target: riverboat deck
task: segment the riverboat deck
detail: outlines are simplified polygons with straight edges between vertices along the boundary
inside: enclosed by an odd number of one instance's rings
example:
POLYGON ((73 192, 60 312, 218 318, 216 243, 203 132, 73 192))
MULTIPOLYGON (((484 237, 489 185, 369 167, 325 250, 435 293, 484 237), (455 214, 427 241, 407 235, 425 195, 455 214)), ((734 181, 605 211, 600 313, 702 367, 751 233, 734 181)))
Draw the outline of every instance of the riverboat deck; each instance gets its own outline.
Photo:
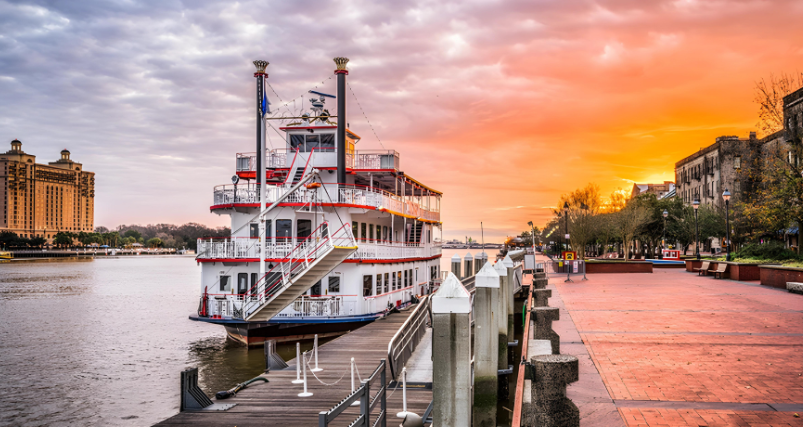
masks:
MULTIPOLYGON (((308 389, 314 396, 303 398, 296 396, 303 391, 303 385, 290 383, 296 379, 296 359, 288 361, 289 368, 282 370, 273 370, 264 376, 270 383, 258 383, 241 391, 234 397, 218 403, 238 403, 235 407, 223 412, 208 411, 180 413, 156 425, 159 426, 267 426, 318 426, 318 412, 329 410, 351 393, 350 373, 350 358, 354 358, 361 377, 365 380, 378 365, 381 359, 387 359, 388 343, 412 312, 412 308, 400 313, 396 313, 351 332, 319 347, 319 366, 325 370, 316 374, 321 381, 336 385, 327 386, 322 384, 307 370, 308 389)), ((408 411, 423 415, 432 399, 432 390, 424 388, 407 389, 408 411)), ((388 425, 397 425, 396 414, 402 411, 402 391, 400 386, 395 391, 392 387, 388 391, 388 425)), ((330 426, 347 426, 359 415, 359 406, 355 406, 343 412, 330 426)), ((372 415, 371 422, 379 411, 378 407, 372 415)), ((391 381, 389 368, 386 377, 391 381)), ((354 382, 359 388, 359 379, 354 382)), ((314 359, 309 365, 314 367, 314 359)))

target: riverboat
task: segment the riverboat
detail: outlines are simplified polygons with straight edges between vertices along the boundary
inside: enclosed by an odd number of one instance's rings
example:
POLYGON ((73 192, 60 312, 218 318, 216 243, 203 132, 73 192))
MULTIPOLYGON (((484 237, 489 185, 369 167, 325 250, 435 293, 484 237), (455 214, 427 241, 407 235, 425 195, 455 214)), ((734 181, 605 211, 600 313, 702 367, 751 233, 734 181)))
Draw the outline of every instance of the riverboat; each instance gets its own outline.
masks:
POLYGON ((202 267, 199 310, 190 319, 224 326, 230 338, 247 345, 260 345, 267 339, 286 341, 338 335, 414 302, 417 296, 433 292, 440 281, 439 261, 442 252, 441 193, 402 172, 400 154, 394 150, 358 150, 360 136, 346 126, 346 58, 336 58, 337 96, 311 90, 311 110, 278 126, 284 137, 283 147, 264 151, 264 135, 274 117, 266 113, 263 89, 266 62, 257 61, 257 152, 236 154, 236 171, 231 184, 214 187, 211 212, 231 216, 231 237, 198 239, 196 260, 202 267), (336 99, 338 115, 330 117, 325 100, 336 99))

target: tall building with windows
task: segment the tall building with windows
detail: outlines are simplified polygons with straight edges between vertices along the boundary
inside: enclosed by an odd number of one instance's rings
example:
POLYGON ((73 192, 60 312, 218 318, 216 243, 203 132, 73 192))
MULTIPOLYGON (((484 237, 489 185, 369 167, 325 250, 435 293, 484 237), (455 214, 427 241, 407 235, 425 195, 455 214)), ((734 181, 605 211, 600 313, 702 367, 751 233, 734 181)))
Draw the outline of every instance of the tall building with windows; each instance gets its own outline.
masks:
POLYGON ((11 150, 0 154, 0 199, 3 203, 3 214, 0 218, 0 231, 11 231, 22 237, 44 237, 50 240, 57 232, 91 232, 94 228, 94 172, 84 171, 82 165, 70 159, 70 151, 63 149, 58 160, 44 164, 36 163, 36 156, 24 152, 20 141, 15 139, 11 143, 11 150))

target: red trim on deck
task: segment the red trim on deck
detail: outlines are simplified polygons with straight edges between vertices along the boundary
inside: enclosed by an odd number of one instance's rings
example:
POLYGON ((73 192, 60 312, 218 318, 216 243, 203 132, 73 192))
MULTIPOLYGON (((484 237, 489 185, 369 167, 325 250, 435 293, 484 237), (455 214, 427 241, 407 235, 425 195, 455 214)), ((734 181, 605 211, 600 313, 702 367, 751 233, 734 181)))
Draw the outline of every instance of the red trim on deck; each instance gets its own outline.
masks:
MULTIPOLYGON (((371 210, 376 210, 376 208, 371 206, 351 204, 335 203, 316 203, 315 205, 321 206, 340 207, 349 207, 366 209, 371 210)), ((238 203, 236 204, 228 204, 214 205, 210 207, 210 210, 221 209, 236 207, 259 207, 259 203, 238 203)), ((281 203, 277 206, 282 207, 300 207, 305 206, 310 204, 308 203, 281 203)))
MULTIPOLYGON (((352 263, 375 264, 397 263, 421 261, 426 261, 439 258, 443 255, 437 255, 432 257, 420 258, 410 258, 402 259, 382 260, 362 259, 346 260, 342 263, 352 263)), ((240 263, 259 262, 258 258, 223 259, 205 259, 197 258, 196 262, 236 262, 240 263)), ((287 261, 287 259, 275 258, 265 259, 266 262, 271 262, 278 263, 287 261)), ((312 259, 307 261, 313 261, 312 259)))

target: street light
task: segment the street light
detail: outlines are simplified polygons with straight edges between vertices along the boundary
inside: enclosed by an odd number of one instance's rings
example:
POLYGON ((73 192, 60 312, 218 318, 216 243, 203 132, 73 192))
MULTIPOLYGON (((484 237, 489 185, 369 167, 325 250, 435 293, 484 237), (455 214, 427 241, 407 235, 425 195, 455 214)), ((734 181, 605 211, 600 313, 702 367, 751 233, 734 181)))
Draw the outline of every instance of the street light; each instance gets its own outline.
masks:
POLYGON ((529 221, 528 224, 531 228, 532 231, 531 232, 533 251, 533 255, 535 258, 535 242, 534 225, 532 221, 529 221))
POLYGON ((700 203, 699 200, 695 199, 692 204, 694 209, 695 219, 695 224, 696 234, 695 239, 696 253, 696 257, 698 261, 700 260, 699 243, 699 234, 698 215, 698 211, 700 203))
MULTIPOLYGON (((564 202, 563 211, 564 209, 565 229, 565 237, 567 245, 567 252, 569 248, 569 242, 570 236, 568 232, 568 215, 569 207, 568 202, 564 202)), ((570 275, 571 271, 567 263, 566 265, 567 271, 567 280, 564 282, 571 282, 570 275)))
POLYGON ((725 202, 726 208, 726 261, 731 261, 730 254, 730 241, 729 218, 729 199, 731 198, 731 194, 726 188, 723 193, 722 196, 725 202))
POLYGON ((665 209, 662 214, 662 215, 664 219, 664 225, 662 243, 662 250, 660 255, 660 259, 663 259, 663 249, 665 248, 666 242, 665 244, 666 236, 666 222, 669 212, 665 209))

